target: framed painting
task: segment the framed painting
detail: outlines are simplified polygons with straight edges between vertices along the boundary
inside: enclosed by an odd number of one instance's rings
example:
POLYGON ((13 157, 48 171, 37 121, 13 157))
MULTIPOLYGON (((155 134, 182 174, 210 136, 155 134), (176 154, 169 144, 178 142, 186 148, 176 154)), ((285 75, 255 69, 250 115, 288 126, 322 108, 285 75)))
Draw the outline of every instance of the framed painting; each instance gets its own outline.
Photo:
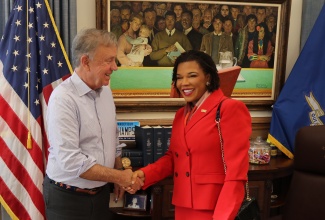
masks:
MULTIPOLYGON (((157 33, 166 31, 165 15, 169 11, 175 12, 175 29, 181 32, 186 28, 182 22, 181 12, 191 11, 192 23, 191 29, 195 30, 203 36, 214 31, 211 27, 215 15, 224 16, 224 25, 229 19, 232 26, 231 31, 233 45, 231 65, 241 65, 241 71, 234 88, 231 97, 242 100, 251 108, 269 108, 275 101, 284 83, 291 0, 254 0, 248 1, 244 0, 212 1, 172 0, 167 2, 162 0, 146 1, 134 1, 96 0, 97 20, 96 19, 97 28, 106 29, 116 34, 119 39, 119 48, 123 48, 122 52, 118 57, 119 69, 112 75, 110 84, 117 107, 136 106, 141 107, 153 106, 159 110, 162 106, 169 110, 184 105, 183 98, 170 98, 171 89, 172 63, 164 63, 155 56, 156 52, 160 49, 157 42, 157 33), (145 36, 147 40, 142 44, 149 45, 145 50, 151 49, 149 53, 134 57, 129 56, 135 43, 128 39, 131 32, 134 40, 140 39, 142 24, 147 27, 152 35, 145 36), (262 65, 257 64, 251 54, 257 53, 255 48, 265 48, 261 53, 267 54, 266 62, 262 65), (262 27, 264 31, 263 47, 259 38, 254 38, 259 32, 262 27), (137 18, 138 28, 133 28, 130 20, 137 18), (125 49, 121 42, 128 45, 129 49, 125 49), (248 23, 255 20, 255 25, 248 23), (248 30, 253 27, 254 31, 248 30), (126 63, 124 58, 128 58, 126 63)), ((186 33, 192 48, 184 44, 179 47, 184 50, 193 49, 202 50, 203 41, 191 40, 186 33)), ((216 64, 218 68, 222 68, 221 61, 216 64)), ((226 33, 225 24, 222 31, 226 33)))

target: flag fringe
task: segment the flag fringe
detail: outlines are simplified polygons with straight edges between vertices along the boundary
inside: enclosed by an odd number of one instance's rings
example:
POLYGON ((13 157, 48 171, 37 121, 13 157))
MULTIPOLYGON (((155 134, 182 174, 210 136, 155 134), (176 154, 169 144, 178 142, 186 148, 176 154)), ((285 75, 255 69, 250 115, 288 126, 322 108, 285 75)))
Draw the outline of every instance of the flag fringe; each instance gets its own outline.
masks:
POLYGON ((19 220, 19 219, 12 211, 5 201, 1 195, 0 196, 0 203, 4 208, 8 214, 11 218, 13 220, 19 220))
POLYGON ((291 159, 294 159, 294 155, 284 146, 274 137, 270 134, 268 134, 268 140, 278 148, 287 156, 291 159))

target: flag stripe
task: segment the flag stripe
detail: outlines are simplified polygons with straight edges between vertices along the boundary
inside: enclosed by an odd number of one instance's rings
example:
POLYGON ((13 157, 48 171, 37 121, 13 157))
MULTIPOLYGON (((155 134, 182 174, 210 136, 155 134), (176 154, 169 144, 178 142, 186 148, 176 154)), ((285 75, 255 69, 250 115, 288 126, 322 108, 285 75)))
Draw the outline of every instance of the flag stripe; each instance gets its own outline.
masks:
MULTIPOLYGON (((20 120, 12 109, 8 104, 3 98, 4 97, 0 96, 0 101, 2 104, 0 110, 0 115, 3 119, 7 121, 8 125, 12 131, 14 131, 15 135, 24 146, 26 146, 27 140, 26 142, 27 138, 28 131, 26 127, 22 124, 20 120)), ((42 151, 32 137, 32 146, 33 146, 32 150, 26 152, 26 153, 31 155, 34 161, 39 169, 42 170, 44 169, 43 162, 39 160, 38 155, 42 155, 42 151)), ((37 136, 36 134, 35 136, 31 136, 33 137, 37 136)))
POLYGON ((42 193, 42 184, 44 176, 44 168, 46 164, 47 150, 49 146, 46 134, 46 123, 45 118, 48 100, 54 88, 70 75, 72 69, 59 35, 53 18, 47 0, 15 0, 13 9, 8 19, 3 35, 0 39, 0 132, 0 181, 0 201, 4 206, 11 217, 15 219, 45 219, 45 208, 42 193), (31 149, 26 148, 29 135, 30 133, 32 145, 31 149))
MULTIPOLYGON (((4 120, 0 117, 0 129, 3 129, 7 131, 1 135, 1 140, 3 141, 4 145, 3 144, 3 149, 0 154, 0 156, 5 156, 4 161, 7 161, 9 157, 16 157, 9 160, 10 163, 15 162, 16 160, 22 165, 24 170, 28 171, 28 175, 32 177, 38 177, 43 176, 43 169, 37 169, 37 167, 34 161, 29 153, 30 150, 26 149, 26 147, 20 142, 4 120)), ((42 180, 37 179, 33 181, 38 184, 36 184, 39 190, 42 190, 42 180)), ((15 170, 17 166, 16 162, 12 170, 15 170)), ((38 155, 38 157, 42 157, 42 155, 38 155)))
MULTIPOLYGON (((2 110, 3 115, 8 114, 12 115, 16 115, 19 119, 17 120, 21 122, 18 124, 14 123, 14 127, 22 126, 26 129, 27 129, 28 119, 28 114, 31 114, 24 103, 12 87, 5 78, 3 74, 3 65, 1 61, 0 62, 0 84, 2 89, 0 91, 0 99, 4 99, 5 100, 0 100, 1 106, 10 105, 10 106, 6 108, 10 111, 7 112, 2 110)), ((42 146, 42 136, 36 134, 39 134, 41 129, 40 128, 39 124, 32 115, 30 115, 31 132, 32 136, 37 143, 37 146, 42 146)), ((24 132, 21 134, 26 135, 22 141, 22 143, 26 144, 27 136, 28 132, 24 132)))
MULTIPOLYGON (((20 201, 24 201, 27 199, 33 201, 27 201, 26 205, 31 205, 33 202, 37 208, 42 212, 44 211, 44 206, 42 198, 42 186, 43 174, 41 170, 35 169, 36 166, 31 163, 31 159, 27 157, 28 153, 22 155, 22 151, 28 151, 15 137, 15 135, 8 132, 5 138, 1 138, 1 142, 3 147, 0 153, 0 156, 8 167, 10 166, 10 170, 9 172, 16 177, 15 185, 12 186, 13 190, 17 188, 17 181, 21 183, 25 195, 23 194, 16 195, 20 201), (8 146, 16 146, 16 147, 9 149, 8 146), (11 164, 15 164, 15 166, 11 166, 11 164), (30 194, 28 196, 25 194, 30 194), (24 176, 24 178, 20 177, 24 176)), ((0 120, 2 126, 5 122, 0 120)), ((7 173, 2 170, 2 174, 7 173)), ((19 192, 22 190, 20 188, 19 192)), ((42 155, 39 156, 42 157, 42 155)))
MULTIPOLYGON (((31 219, 27 211, 22 203, 13 195, 11 190, 7 187, 6 182, 0 177, 0 184, 1 186, 0 191, 3 202, 1 199, 1 203, 13 220, 14 219, 24 219, 21 217, 24 217, 26 219, 31 219), (19 217, 14 214, 14 213, 18 213, 20 215, 19 217)), ((1 164, 3 163, 3 162, 0 157, 0 165, 5 166, 1 164)), ((0 141, 1 143, 1 138, 0 141)))
MULTIPOLYGON (((6 179, 5 187, 2 189, 1 193, 4 199, 10 208, 12 212, 14 212, 18 219, 29 219, 34 220, 43 219, 43 215, 35 205, 30 196, 26 190, 25 186, 21 184, 15 176, 11 173, 9 169, 0 157, 0 166, 2 166, 2 174, 6 179), (9 180, 16 183, 13 185, 7 185, 8 181, 9 180), (25 213, 27 210, 27 214, 25 213)), ((41 203, 41 201, 38 202, 41 203)))

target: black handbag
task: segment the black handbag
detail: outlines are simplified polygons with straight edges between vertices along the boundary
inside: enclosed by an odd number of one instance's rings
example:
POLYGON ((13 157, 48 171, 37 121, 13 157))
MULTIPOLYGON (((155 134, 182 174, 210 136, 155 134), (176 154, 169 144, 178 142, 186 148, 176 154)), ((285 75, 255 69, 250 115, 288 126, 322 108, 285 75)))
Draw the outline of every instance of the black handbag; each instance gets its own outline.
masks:
POLYGON ((236 216, 235 220, 260 220, 260 212, 258 204, 256 198, 246 197, 243 202, 239 211, 236 216))
MULTIPOLYGON (((244 200, 235 219, 236 220, 260 220, 260 212, 259 207, 257 201, 254 197, 250 197, 249 194, 249 188, 248 181, 247 181, 245 186, 246 190, 246 195, 244 200)), ((220 111, 221 105, 224 100, 222 100, 219 105, 216 113, 216 117, 215 121, 217 125, 219 135, 220 139, 221 150, 223 163, 225 174, 226 174, 227 167, 225 162, 224 155, 223 141, 221 133, 220 122, 221 117, 220 116, 220 111)))

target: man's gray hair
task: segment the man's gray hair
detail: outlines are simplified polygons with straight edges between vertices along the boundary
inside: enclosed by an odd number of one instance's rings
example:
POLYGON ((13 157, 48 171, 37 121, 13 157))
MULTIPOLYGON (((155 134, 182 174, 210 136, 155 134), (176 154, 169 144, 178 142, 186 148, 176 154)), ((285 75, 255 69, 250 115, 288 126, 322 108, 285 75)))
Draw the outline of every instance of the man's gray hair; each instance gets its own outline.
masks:
POLYGON ((74 39, 72 45, 72 63, 74 68, 79 66, 80 64, 80 60, 81 56, 85 55, 85 54, 92 58, 96 49, 100 46, 113 47, 117 47, 117 40, 115 34, 107 31, 105 30, 101 30, 93 28, 89 28, 91 29, 84 29, 79 32, 78 33, 74 39))

